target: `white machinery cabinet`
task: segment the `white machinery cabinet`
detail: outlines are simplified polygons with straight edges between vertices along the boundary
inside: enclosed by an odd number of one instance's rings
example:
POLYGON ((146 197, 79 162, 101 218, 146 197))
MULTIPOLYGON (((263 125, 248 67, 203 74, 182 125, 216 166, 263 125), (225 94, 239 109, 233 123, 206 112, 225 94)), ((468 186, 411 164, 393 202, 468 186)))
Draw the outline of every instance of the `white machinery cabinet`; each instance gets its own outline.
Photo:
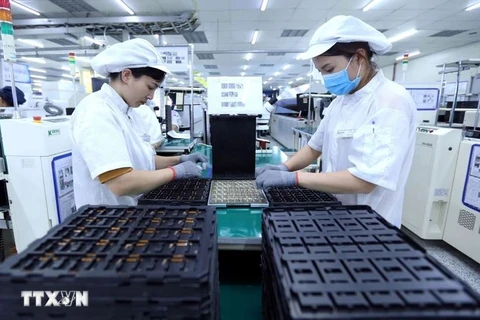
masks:
POLYGON ((448 206, 452 192, 452 186, 459 148, 462 137, 461 129, 427 127, 418 126, 417 131, 415 152, 409 177, 406 184, 403 211, 402 224, 423 239, 442 239, 448 206))
POLYGON ((480 264, 480 140, 467 138, 461 142, 457 166, 455 173, 452 196, 448 211, 444 235, 443 240, 471 258, 480 264))
POLYGON ((43 118, 40 122, 31 120, 33 118, 5 120, 1 122, 2 141, 8 170, 8 179, 7 189, 15 241, 18 252, 22 251, 33 241, 45 235, 50 228, 60 222, 75 211, 71 154, 71 140, 69 134, 70 119, 66 117, 43 118))

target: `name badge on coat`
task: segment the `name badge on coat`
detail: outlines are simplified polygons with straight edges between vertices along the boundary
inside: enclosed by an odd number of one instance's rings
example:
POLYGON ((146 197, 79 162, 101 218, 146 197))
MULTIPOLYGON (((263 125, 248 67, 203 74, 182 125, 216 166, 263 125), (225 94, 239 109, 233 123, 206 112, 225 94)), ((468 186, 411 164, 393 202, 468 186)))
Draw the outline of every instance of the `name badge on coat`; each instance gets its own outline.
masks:
POLYGON ((337 138, 340 139, 348 139, 353 138, 355 131, 354 129, 344 129, 342 130, 338 130, 337 133, 337 138))

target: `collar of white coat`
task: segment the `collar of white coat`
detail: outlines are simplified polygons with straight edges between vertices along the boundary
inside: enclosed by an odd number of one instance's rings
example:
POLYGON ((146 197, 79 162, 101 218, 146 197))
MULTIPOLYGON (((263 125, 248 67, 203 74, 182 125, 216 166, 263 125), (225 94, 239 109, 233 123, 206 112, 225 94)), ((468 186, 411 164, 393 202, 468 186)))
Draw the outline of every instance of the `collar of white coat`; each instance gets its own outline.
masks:
POLYGON ((127 104, 123 99, 110 85, 106 83, 102 85, 101 90, 113 103, 117 109, 118 108, 122 113, 128 114, 127 113, 129 107, 127 104))
POLYGON ((376 91, 378 87, 383 81, 385 78, 382 70, 378 69, 376 74, 363 88, 352 94, 345 95, 344 97, 344 101, 353 102, 359 101, 361 100, 366 96, 370 95, 376 91))

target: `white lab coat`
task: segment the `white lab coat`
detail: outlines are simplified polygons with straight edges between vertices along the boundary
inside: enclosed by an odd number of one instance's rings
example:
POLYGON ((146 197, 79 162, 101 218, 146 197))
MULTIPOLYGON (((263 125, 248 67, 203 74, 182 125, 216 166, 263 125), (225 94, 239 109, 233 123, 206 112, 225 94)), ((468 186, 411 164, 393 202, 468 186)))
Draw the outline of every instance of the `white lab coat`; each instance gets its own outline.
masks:
POLYGON ((377 75, 364 87, 354 94, 337 97, 326 110, 325 116, 317 130, 308 143, 311 148, 322 152, 322 164, 324 172, 333 172, 349 170, 352 175, 376 185, 375 189, 369 194, 339 194, 335 196, 346 205, 369 205, 389 222, 400 228, 401 224, 404 190, 414 155, 416 129, 416 106, 409 93, 401 86, 385 78, 382 71, 378 71, 377 75))
POLYGON ((152 145, 164 141, 164 137, 161 130, 160 124, 153 110, 147 105, 142 105, 137 108, 134 107, 132 111, 138 113, 143 121, 146 128, 146 132, 149 137, 149 140, 152 145))
POLYGON ((114 195, 106 185, 99 182, 98 175, 116 169, 130 167, 136 170, 155 170, 155 153, 150 143, 146 128, 140 116, 129 107, 110 85, 104 84, 100 90, 84 98, 77 106, 71 118, 72 155, 75 201, 77 209, 86 204, 95 205, 136 205, 138 197, 124 196, 118 197, 114 195))

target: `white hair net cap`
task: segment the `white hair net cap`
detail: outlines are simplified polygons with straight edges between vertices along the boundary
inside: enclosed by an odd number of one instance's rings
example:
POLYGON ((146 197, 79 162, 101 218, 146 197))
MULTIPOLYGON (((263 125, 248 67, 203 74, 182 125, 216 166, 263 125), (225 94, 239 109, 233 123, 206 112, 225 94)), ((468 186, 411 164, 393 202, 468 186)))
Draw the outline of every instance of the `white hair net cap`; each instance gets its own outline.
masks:
POLYGON ((361 20, 352 16, 339 15, 332 18, 317 29, 310 41, 309 48, 301 57, 304 59, 310 59, 318 56, 326 52, 337 43, 368 42, 371 50, 375 53, 380 55, 389 52, 393 45, 387 39, 384 34, 361 20))
POLYGON ((91 65, 95 72, 106 77, 111 73, 120 72, 125 69, 149 67, 157 69, 165 72, 170 73, 159 53, 151 43, 146 40, 137 38, 120 43, 114 44, 95 56, 91 61, 91 65))

